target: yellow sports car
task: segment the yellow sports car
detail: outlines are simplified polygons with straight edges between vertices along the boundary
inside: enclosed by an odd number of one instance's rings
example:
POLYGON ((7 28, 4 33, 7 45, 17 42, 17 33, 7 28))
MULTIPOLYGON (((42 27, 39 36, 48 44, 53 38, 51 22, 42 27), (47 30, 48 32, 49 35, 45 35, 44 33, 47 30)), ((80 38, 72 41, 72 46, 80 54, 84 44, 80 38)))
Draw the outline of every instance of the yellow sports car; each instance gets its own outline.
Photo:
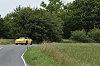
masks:
POLYGON ((17 45, 20 44, 24 45, 23 44, 27 45, 28 44, 32 45, 32 39, 31 39, 27 37, 20 37, 20 38, 15 40, 15 44, 17 45))

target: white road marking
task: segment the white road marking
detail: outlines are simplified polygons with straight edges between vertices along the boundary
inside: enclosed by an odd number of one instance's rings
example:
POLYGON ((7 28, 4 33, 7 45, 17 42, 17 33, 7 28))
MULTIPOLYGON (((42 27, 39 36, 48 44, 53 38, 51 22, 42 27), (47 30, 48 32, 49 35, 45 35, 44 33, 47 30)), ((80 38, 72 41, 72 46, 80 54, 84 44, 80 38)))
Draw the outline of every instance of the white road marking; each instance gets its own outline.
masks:
POLYGON ((24 54, 27 50, 26 48, 25 52, 21 55, 21 57, 23 61, 25 66, 27 66, 27 65, 24 58, 23 59, 24 54))
POLYGON ((1 49, 5 47, 0 47, 0 49, 1 49))

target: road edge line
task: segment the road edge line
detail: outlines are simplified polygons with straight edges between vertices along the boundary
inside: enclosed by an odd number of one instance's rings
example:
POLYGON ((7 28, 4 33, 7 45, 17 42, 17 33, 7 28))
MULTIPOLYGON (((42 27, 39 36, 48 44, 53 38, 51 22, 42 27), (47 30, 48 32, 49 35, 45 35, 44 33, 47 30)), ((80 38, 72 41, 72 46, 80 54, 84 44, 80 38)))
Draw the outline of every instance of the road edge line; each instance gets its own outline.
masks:
POLYGON ((27 65, 23 56, 24 56, 24 55, 27 50, 27 48, 21 56, 22 61, 23 60, 25 66, 27 66, 27 65))

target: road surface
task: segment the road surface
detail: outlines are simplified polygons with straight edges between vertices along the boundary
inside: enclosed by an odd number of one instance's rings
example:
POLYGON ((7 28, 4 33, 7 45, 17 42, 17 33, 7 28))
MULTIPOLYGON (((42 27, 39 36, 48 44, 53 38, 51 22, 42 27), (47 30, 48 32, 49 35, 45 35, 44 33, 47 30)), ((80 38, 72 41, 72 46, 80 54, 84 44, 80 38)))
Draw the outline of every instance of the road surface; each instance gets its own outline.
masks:
MULTIPOLYGON (((16 45, 12 44, 14 45, 0 45, 0 66, 28 66, 24 64, 26 63, 25 62, 22 56, 25 51, 28 47, 32 47, 29 45, 16 45)), ((33 46, 33 45, 32 44, 32 46, 33 46)))

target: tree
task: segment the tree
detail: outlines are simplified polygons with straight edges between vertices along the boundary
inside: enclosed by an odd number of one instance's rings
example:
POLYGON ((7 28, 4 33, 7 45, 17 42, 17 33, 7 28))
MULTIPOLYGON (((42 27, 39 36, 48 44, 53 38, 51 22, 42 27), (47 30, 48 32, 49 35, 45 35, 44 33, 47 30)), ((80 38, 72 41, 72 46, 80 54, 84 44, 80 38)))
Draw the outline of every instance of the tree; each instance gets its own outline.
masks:
MULTIPOLYGON (((65 5, 64 10, 66 11, 66 15, 67 15, 65 20, 64 18, 64 32, 65 30, 64 34, 65 36, 69 36, 66 34, 70 33, 70 31, 78 30, 85 29, 86 31, 87 32, 94 28, 95 27, 100 28, 100 21, 99 23, 100 19, 100 15, 99 17, 100 13, 100 1, 98 0, 91 0, 93 1, 89 0, 76 0, 71 3, 65 5)), ((70 34, 69 35, 70 37, 70 34)))
POLYGON ((14 39, 15 38, 22 36, 27 36, 33 39, 33 41, 38 43, 44 41, 61 41, 62 37, 63 36, 61 36, 63 32, 62 31, 62 23, 63 21, 59 18, 57 18, 57 16, 50 13, 44 10, 35 8, 33 9, 29 7, 22 7, 20 6, 18 7, 14 10, 15 11, 9 14, 5 17, 5 22, 6 20, 9 24, 10 28, 9 34, 10 33, 14 39))
MULTIPOLYGON (((66 19, 66 10, 64 10, 64 5, 63 1, 59 0, 49 0, 49 4, 45 4, 45 2, 43 0, 41 4, 40 4, 42 7, 42 9, 46 10, 52 14, 54 14, 59 18, 61 18, 64 22, 66 19)), ((64 31, 63 37, 65 37, 68 33, 67 34, 64 27, 63 28, 63 33, 64 31)), ((61 25, 65 26, 65 23, 64 23, 61 25)))
POLYGON ((6 24, 4 22, 3 17, 2 19, 0 14, 0 38, 6 38, 7 28, 6 24))
POLYGON ((14 10, 15 11, 8 14, 7 15, 4 19, 4 20, 9 26, 9 30, 8 34, 10 34, 10 36, 8 37, 14 38, 18 38, 20 36, 27 36, 27 32, 29 31, 27 27, 26 26, 28 23, 28 17, 33 14, 30 13, 32 13, 32 9, 29 7, 23 8, 22 6, 22 9, 20 5, 14 10))
POLYGON ((60 0, 49 0, 49 4, 45 4, 43 0, 42 3, 39 5, 41 5, 43 9, 47 10, 48 12, 57 14, 59 17, 61 13, 62 12, 64 3, 60 0))
POLYGON ((3 36, 3 29, 4 23, 3 25, 3 20, 0 16, 0 38, 4 37, 3 36))

